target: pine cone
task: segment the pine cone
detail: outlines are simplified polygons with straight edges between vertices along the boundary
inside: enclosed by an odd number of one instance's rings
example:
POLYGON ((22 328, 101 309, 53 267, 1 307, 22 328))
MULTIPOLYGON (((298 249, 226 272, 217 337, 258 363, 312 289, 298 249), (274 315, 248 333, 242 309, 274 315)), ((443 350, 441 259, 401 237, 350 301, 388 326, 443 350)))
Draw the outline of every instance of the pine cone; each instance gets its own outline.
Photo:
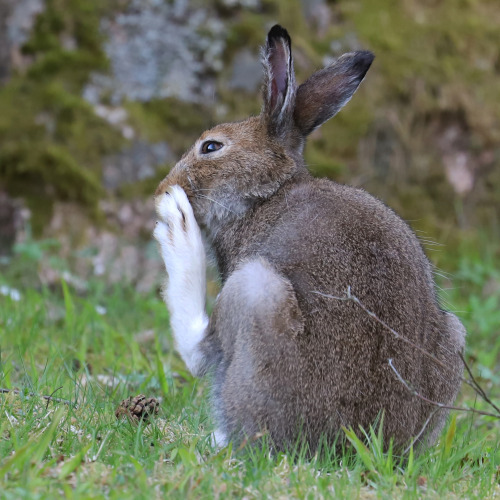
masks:
POLYGON ((137 423, 142 419, 144 423, 148 423, 149 417, 152 415, 157 415, 159 410, 159 404, 158 400, 152 397, 148 399, 145 395, 141 394, 136 396, 127 398, 120 403, 115 412, 116 419, 120 419, 126 417, 133 422, 137 423))

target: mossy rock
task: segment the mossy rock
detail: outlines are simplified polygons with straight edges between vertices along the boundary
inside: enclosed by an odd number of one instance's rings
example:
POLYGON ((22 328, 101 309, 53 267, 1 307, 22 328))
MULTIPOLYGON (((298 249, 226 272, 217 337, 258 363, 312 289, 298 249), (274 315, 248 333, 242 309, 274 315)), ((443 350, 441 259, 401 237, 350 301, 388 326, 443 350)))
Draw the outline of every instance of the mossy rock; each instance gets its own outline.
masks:
POLYGON ((124 106, 129 115, 129 121, 139 132, 143 139, 153 142, 166 141, 170 144, 177 154, 182 154, 203 131, 214 124, 214 113, 211 107, 193 103, 183 102, 173 98, 157 99, 146 102, 126 102, 124 106))
POLYGON ((47 0, 45 9, 37 18, 30 38, 23 47, 23 52, 33 57, 34 61, 24 74, 15 75, 0 91, 0 144, 0 167, 1 187, 14 195, 23 197, 32 209, 34 232, 38 235, 50 218, 53 199, 76 200, 94 216, 98 215, 98 202, 104 193, 100 184, 102 156, 120 148, 124 141, 120 133, 96 115, 90 105, 81 98, 82 89, 92 71, 105 69, 108 63, 102 48, 102 38, 99 31, 100 18, 112 4, 104 8, 99 2, 47 0), (62 36, 74 40, 74 48, 70 50, 63 47, 62 36))
MULTIPOLYGON (((336 55, 330 42, 338 40, 339 50, 370 49, 377 55, 373 66, 355 98, 332 120, 311 137, 306 150, 306 160, 315 174, 363 186, 389 203, 409 219, 418 214, 426 228, 435 227, 446 233, 448 223, 459 224, 462 210, 470 225, 500 220, 499 196, 500 180, 492 172, 478 179, 478 194, 465 199, 453 192, 446 178, 434 137, 437 129, 429 126, 447 116, 459 119, 468 135, 469 148, 475 155, 488 148, 496 156, 490 171, 498 171, 500 132, 500 105, 498 85, 500 33, 498 3, 494 0, 405 0, 339 0, 326 2, 335 20, 321 36, 307 25, 300 0, 261 0, 256 9, 221 9, 219 1, 192 3, 220 14, 227 28, 225 66, 219 75, 215 100, 201 104, 189 104, 172 98, 142 102, 123 102, 130 123, 142 141, 166 141, 179 157, 205 129, 221 121, 238 120, 260 112, 260 96, 226 88, 234 56, 243 48, 255 51, 263 44, 266 30, 275 21, 287 26, 292 36, 298 83, 322 66, 324 58, 336 55), (388 137, 405 153, 386 164, 375 165, 381 159, 367 146, 384 120, 388 137)), ((92 73, 109 69, 99 22, 106 16, 115 16, 128 7, 128 2, 87 0, 47 0, 22 51, 33 59, 32 65, 0 89, 0 171, 2 187, 25 198, 34 207, 35 226, 40 229, 48 219, 52 197, 75 200, 94 212, 104 192, 100 187, 102 157, 120 151, 127 143, 118 131, 95 114, 91 106, 80 96, 92 73)), ((167 172, 170 165, 163 165, 156 176, 133 185, 123 185, 115 195, 127 197, 151 195, 158 180, 167 172)))

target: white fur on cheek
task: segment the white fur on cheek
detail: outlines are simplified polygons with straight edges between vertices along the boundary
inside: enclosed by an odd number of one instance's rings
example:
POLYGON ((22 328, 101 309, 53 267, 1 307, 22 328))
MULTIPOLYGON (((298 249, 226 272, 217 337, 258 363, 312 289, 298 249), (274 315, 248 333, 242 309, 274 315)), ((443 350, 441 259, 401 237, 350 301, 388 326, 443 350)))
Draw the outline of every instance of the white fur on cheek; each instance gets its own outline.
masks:
POLYGON ((159 219, 153 234, 160 245, 161 253, 168 275, 168 279, 164 292, 163 297, 169 309, 171 326, 178 350, 191 373, 196 374, 202 360, 202 355, 199 349, 199 343, 203 339, 208 323, 208 318, 205 311, 206 275, 206 260, 200 230, 194 217, 191 206, 183 190, 178 186, 172 186, 166 194, 156 199, 156 211, 159 219))

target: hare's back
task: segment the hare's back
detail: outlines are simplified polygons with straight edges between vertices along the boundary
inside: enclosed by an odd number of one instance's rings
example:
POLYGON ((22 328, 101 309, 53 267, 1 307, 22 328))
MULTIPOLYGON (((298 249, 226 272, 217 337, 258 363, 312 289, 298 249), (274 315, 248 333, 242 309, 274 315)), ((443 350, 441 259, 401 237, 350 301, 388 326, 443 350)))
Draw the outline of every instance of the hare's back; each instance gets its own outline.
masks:
POLYGON ((418 387, 425 387, 426 359, 411 345, 421 345, 434 352, 437 345, 445 343, 446 327, 444 314, 436 301, 430 265, 416 237, 407 224, 385 205, 364 191, 323 180, 314 180, 291 188, 279 209, 280 218, 263 246, 263 256, 291 282, 304 320, 304 333, 296 338, 304 357, 303 377, 313 382, 315 397, 303 411, 314 416, 311 421, 322 421, 341 414, 339 425, 370 425, 382 409, 388 414, 386 425, 390 436, 408 437, 422 425, 421 402, 415 399, 396 377, 388 363, 391 358, 403 379, 418 387), (349 292, 358 302, 348 299, 349 292), (412 343, 401 342, 401 336, 412 343))
POLYGON ((411 329, 417 319, 427 309, 429 315, 438 310, 435 295, 430 265, 416 236, 404 221, 380 201, 362 190, 342 185, 326 180, 313 180, 296 186, 288 192, 282 208, 282 216, 269 236, 264 247, 265 256, 290 279, 304 309, 317 310, 321 294, 346 296, 348 289, 374 311, 398 324, 405 323, 411 329))

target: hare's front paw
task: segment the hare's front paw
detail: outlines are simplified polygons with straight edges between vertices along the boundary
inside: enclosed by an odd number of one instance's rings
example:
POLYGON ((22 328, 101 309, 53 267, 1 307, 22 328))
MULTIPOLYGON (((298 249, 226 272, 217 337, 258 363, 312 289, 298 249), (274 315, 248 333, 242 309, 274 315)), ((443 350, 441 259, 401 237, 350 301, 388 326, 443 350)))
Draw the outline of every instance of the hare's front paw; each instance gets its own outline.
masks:
POLYGON ((156 199, 156 211, 159 219, 155 227, 154 236, 160 244, 161 252, 169 278, 169 284, 177 289, 176 295, 194 289, 204 300, 205 290, 205 254, 199 227, 194 217, 191 206, 183 189, 178 186, 173 186, 162 196, 156 199))
POLYGON ((159 219, 154 230, 154 237, 159 243, 162 256, 168 276, 168 282, 164 292, 164 298, 170 311, 172 329, 180 353, 191 371, 195 372, 200 357, 196 347, 203 337, 208 321, 205 311, 206 265, 205 253, 199 227, 194 217, 191 206, 183 189, 178 186, 173 186, 163 195, 156 198, 156 211, 159 219))
POLYGON ((191 206, 184 191, 178 186, 173 186, 162 196, 156 199, 156 211, 159 219, 155 227, 154 236, 160 244, 163 259, 170 278, 181 270, 192 272, 201 271, 201 264, 204 264, 204 252, 199 228, 193 214, 191 206))

